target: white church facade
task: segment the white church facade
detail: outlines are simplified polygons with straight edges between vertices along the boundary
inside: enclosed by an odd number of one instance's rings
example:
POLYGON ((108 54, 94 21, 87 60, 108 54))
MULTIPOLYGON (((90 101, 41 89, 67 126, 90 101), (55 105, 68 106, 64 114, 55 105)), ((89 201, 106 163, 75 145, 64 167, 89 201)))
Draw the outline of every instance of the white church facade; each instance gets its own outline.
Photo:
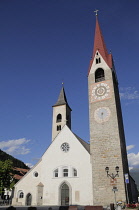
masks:
POLYGON ((126 148, 122 118, 117 79, 113 62, 112 55, 108 54, 101 30, 96 15, 96 25, 94 43, 93 53, 89 68, 88 79, 90 131, 90 145, 71 131, 71 109, 68 104, 64 88, 62 87, 60 94, 56 103, 53 107, 52 141, 52 142, 38 163, 16 184, 12 204, 15 205, 49 205, 47 206, 54 205, 100 205, 104 206, 114 202, 112 190, 114 186, 117 190, 116 194, 117 200, 126 201, 128 194, 128 199, 132 201, 132 194, 130 184, 126 185, 125 182, 125 174, 129 174, 126 148), (110 177, 107 175, 113 173, 117 173, 116 177, 110 177))
POLYGON ((15 196, 16 194, 15 202, 13 199, 13 204, 20 205, 65 205, 76 204, 86 205, 86 203, 92 206, 92 181, 91 170, 90 155, 88 145, 84 146, 86 143, 76 137, 70 130, 66 124, 44 154, 39 162, 19 181, 15 187, 15 196))
POLYGON ((13 201, 13 205, 72 205, 70 204, 78 205, 80 202, 80 205, 93 204, 92 187, 92 168, 90 160, 90 148, 89 144, 84 141, 79 137, 71 131, 71 110, 68 104, 65 93, 64 88, 62 86, 58 99, 57 103, 53 107, 53 117, 52 142, 40 160, 15 186, 15 191, 13 201))

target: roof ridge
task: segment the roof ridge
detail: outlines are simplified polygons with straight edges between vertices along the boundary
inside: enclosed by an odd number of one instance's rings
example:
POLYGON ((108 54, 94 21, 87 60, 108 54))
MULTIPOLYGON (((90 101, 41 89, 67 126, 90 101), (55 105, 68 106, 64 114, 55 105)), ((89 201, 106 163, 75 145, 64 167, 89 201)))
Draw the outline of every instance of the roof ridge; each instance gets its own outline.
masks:
POLYGON ((79 141, 90 154, 90 144, 89 144, 77 135, 76 134, 72 132, 79 141))

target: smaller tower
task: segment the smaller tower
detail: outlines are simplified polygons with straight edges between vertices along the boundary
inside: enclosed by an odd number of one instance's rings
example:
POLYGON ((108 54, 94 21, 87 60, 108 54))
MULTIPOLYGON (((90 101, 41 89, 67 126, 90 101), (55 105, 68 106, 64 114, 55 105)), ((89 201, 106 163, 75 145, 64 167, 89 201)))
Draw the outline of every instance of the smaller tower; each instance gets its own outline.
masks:
POLYGON ((62 88, 59 95, 58 99, 55 105, 53 105, 53 114, 52 131, 52 142, 58 134, 60 132, 64 125, 67 125, 71 130, 71 111, 72 111, 68 104, 66 97, 65 91, 63 86, 62 88))

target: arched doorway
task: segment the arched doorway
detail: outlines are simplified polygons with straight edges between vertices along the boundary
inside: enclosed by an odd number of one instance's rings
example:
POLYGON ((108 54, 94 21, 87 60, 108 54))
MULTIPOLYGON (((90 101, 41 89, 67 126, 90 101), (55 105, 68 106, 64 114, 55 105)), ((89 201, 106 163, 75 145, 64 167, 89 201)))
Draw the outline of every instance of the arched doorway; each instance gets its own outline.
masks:
POLYGON ((31 206, 32 200, 32 196, 29 192, 26 197, 26 204, 27 206, 31 206))
POLYGON ((65 183, 64 182, 61 186, 61 204, 62 206, 66 206, 69 205, 69 186, 65 183))

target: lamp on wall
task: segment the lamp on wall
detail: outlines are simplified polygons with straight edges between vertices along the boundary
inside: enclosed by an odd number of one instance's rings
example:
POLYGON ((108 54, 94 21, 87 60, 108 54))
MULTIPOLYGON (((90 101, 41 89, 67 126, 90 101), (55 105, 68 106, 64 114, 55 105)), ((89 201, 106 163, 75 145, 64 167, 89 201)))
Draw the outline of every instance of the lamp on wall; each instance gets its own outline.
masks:
MULTIPOLYGON (((109 177, 113 179, 114 181, 115 177, 119 177, 119 173, 118 175, 119 171, 119 167, 117 165, 115 168, 116 174, 112 173, 110 175, 109 171, 109 167, 106 167, 105 170, 107 174, 107 177, 109 177)), ((114 187, 114 185, 112 191, 114 192, 114 196, 115 204, 116 206, 116 191, 118 191, 117 187, 114 187)))
POLYGON ((109 167, 106 167, 105 170, 107 174, 107 177, 112 177, 110 178, 115 179, 115 177, 119 177, 119 173, 118 175, 119 171, 119 167, 117 165, 115 168, 116 174, 111 173, 110 175, 109 171, 109 167))

